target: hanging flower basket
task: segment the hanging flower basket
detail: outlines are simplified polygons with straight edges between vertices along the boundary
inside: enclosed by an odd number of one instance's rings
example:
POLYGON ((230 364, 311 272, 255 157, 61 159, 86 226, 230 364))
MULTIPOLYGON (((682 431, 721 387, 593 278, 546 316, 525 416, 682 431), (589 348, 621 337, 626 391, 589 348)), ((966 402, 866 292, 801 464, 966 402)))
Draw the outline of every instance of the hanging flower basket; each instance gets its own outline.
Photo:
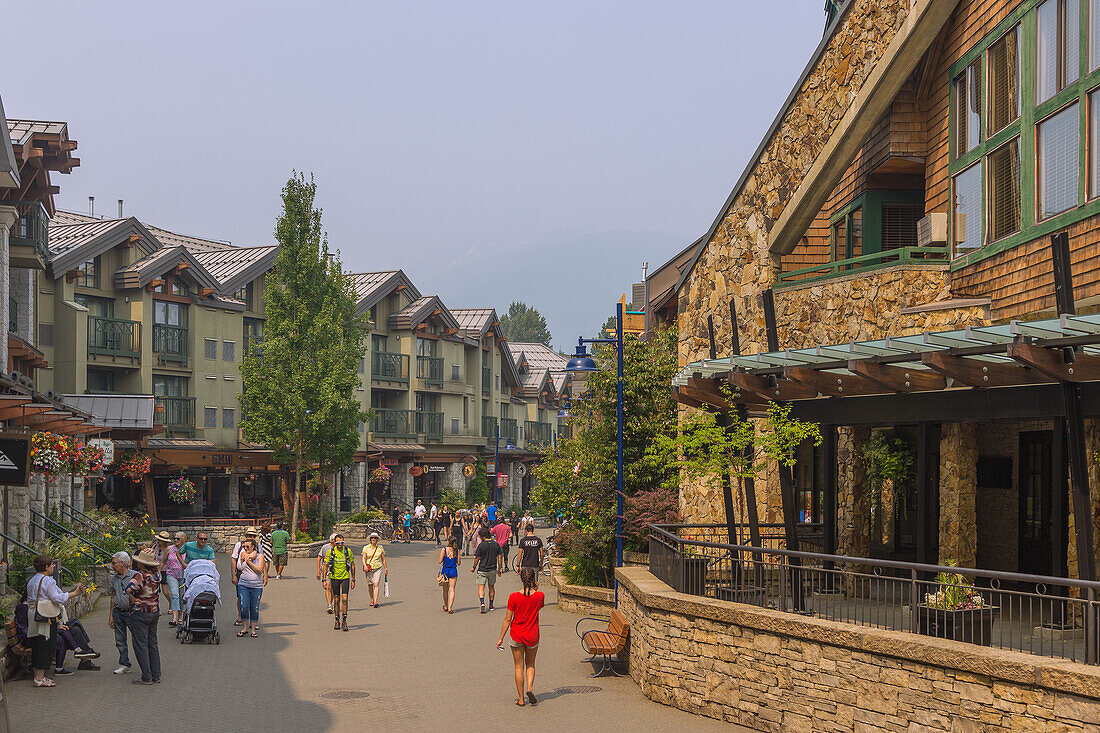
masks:
POLYGON ((196 485, 188 478, 181 476, 171 481, 168 485, 167 491, 170 498, 175 502, 181 504, 187 504, 193 502, 197 493, 196 485))
POLYGON ((135 483, 141 482, 144 477, 151 470, 151 459, 138 451, 124 453, 114 464, 114 473, 125 477, 135 483))
POLYGON ((393 474, 392 470, 388 467, 384 465, 380 465, 371 472, 369 479, 370 483, 383 483, 387 482, 392 478, 393 474))

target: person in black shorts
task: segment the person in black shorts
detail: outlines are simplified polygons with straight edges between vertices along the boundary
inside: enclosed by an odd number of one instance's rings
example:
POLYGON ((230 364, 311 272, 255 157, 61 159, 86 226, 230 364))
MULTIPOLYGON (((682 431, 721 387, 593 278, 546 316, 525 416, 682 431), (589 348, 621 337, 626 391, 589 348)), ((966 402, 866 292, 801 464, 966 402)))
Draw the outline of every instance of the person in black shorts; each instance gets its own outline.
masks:
POLYGON ((392 521, 393 533, 391 537, 391 543, 398 541, 398 537, 401 525, 400 522, 400 512, 398 508, 394 506, 391 517, 392 521))
POLYGON ((528 523, 525 528, 525 533, 523 537, 519 542, 520 555, 520 567, 528 567, 533 568, 537 571, 541 570, 544 559, 544 549, 543 542, 540 537, 535 536, 535 528, 533 523, 528 523))

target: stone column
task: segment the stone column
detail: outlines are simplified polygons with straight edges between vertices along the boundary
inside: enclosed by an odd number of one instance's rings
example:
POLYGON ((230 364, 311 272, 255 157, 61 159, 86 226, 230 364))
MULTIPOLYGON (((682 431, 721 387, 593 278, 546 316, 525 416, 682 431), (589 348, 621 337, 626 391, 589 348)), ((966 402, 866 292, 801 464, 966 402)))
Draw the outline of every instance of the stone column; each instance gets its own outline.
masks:
POLYGON ((466 481, 463 471, 464 464, 463 462, 449 464, 442 478, 442 488, 459 492, 465 497, 466 481))
POLYGON ((7 515, 5 519, 4 532, 14 539, 25 542, 30 537, 29 526, 30 495, 31 489, 27 487, 5 486, 3 490, 7 497, 7 515))
POLYGON ((977 426, 972 423, 946 423, 942 426, 940 452, 940 479, 939 564, 953 562, 961 567, 974 567, 976 560, 976 512, 977 426))
POLYGON ((837 478, 838 515, 837 513, 837 554, 859 557, 866 557, 869 551, 869 510, 866 487, 866 472, 859 455, 871 432, 867 427, 838 427, 837 452, 838 473, 837 478))
POLYGON ((18 303, 18 310, 16 322, 18 335, 29 343, 34 344, 34 311, 35 301, 34 294, 35 282, 34 271, 23 268, 15 268, 10 271, 10 295, 18 303))
POLYGON ((393 467, 393 476, 390 481, 391 497, 404 509, 405 505, 412 506, 414 493, 413 478, 409 472, 412 462, 401 462, 395 467, 393 467))
MULTIPOLYGON (((17 211, 14 207, 6 206, 0 206, 0 323, 6 333, 8 327, 9 313, 9 295, 11 295, 11 273, 9 265, 10 259, 9 238, 11 229, 18 217, 17 211)), ((0 342, 0 362, 5 373, 7 372, 8 358, 7 338, 2 338, 0 342)))
POLYGON ((71 486, 71 495, 68 501, 70 505, 74 510, 83 512, 85 509, 84 503, 85 491, 85 480, 83 476, 73 478, 71 486))
POLYGON ((241 476, 234 475, 229 477, 224 484, 225 488, 224 509, 228 511, 238 511, 240 507, 240 486, 241 476))

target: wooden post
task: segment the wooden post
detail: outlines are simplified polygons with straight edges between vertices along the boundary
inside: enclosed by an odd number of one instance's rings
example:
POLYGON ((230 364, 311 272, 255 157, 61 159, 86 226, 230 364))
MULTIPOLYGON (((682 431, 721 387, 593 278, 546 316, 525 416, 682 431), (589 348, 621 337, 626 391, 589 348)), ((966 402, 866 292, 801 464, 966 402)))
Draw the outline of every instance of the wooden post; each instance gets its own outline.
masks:
POLYGON ((143 493, 146 506, 150 519, 150 524, 154 526, 158 525, 158 519, 155 495, 152 476, 147 473, 143 479, 143 493))
MULTIPOLYGON (((722 482, 724 506, 726 518, 727 532, 727 541, 732 545, 739 545, 739 538, 735 530, 732 478, 729 471, 723 471, 722 482)), ((713 316, 708 314, 707 322, 709 341, 709 353, 711 359, 717 359, 717 353, 713 320, 713 316)), ((717 416, 717 422, 720 427, 728 429, 730 425, 728 412, 719 412, 717 416)))
POLYGON ((930 551, 931 527, 930 523, 931 499, 931 491, 929 463, 929 454, 931 426, 926 422, 920 422, 917 429, 917 471, 916 475, 917 491, 917 538, 917 563, 937 564, 936 559, 931 557, 930 551))
MULTIPOLYGON (((750 545, 754 547, 762 547, 760 535, 758 511, 754 481, 753 477, 749 476, 741 480, 745 495, 749 527, 750 545)), ((731 354, 736 357, 741 355, 736 307, 735 300, 731 298, 729 302, 731 326, 731 354)), ((748 419, 747 406, 743 403, 737 403, 736 408, 739 420, 744 421, 748 419)), ((762 576, 763 566, 757 566, 757 572, 762 576)), ((751 458, 752 450, 750 446, 746 451, 751 458)))

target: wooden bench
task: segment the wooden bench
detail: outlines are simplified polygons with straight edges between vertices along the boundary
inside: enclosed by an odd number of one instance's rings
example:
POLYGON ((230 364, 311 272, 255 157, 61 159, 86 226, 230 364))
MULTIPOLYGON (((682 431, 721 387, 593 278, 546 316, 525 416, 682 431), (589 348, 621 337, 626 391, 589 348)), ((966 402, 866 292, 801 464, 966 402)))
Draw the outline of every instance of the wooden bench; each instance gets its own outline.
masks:
POLYGON ((16 661, 18 665, 19 675, 17 679, 21 679, 25 674, 31 660, 32 651, 29 647, 24 645, 18 635, 14 620, 9 620, 5 625, 5 629, 7 636, 7 648, 9 653, 16 661))
POLYGON ((594 629, 583 632, 579 631, 581 624, 586 621, 605 623, 602 619, 584 618, 577 622, 576 633, 580 638, 584 651, 592 655, 588 661, 592 662, 602 655, 603 661, 603 667, 591 676, 598 677, 608 672, 616 676, 626 676, 621 674, 614 668, 613 661, 622 661, 617 659, 624 649, 629 633, 629 625, 624 617, 618 609, 613 609, 609 620, 605 629, 594 629))

